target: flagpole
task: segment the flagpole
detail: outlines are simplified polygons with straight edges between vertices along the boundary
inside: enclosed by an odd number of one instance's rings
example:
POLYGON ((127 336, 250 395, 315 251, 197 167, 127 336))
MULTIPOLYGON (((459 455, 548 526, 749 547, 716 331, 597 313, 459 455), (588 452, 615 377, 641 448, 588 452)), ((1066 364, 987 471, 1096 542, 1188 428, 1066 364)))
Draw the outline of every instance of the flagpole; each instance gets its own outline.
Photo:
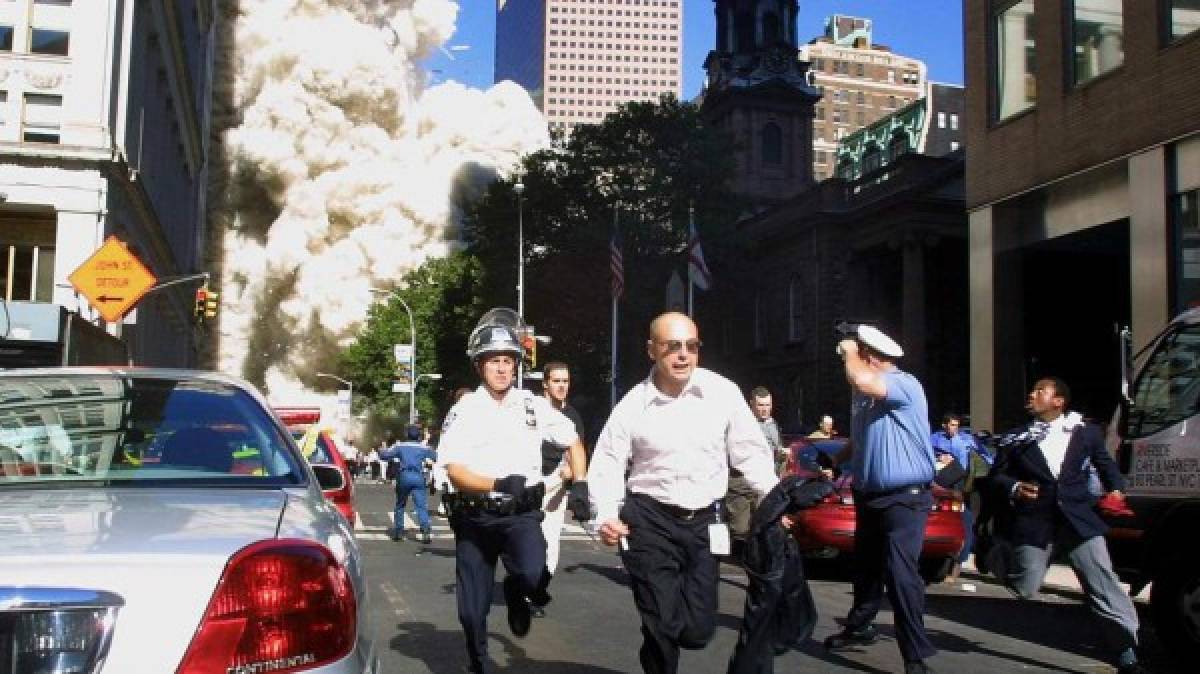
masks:
MULTIPOLYGON (((616 293, 611 293, 611 334, 610 409, 614 409, 617 401, 617 379, 618 351, 617 346, 618 324, 618 298, 616 293)), ((614 206, 614 222, 613 227, 615 237, 618 225, 619 201, 614 206)))
MULTIPOLYGON (((690 318, 694 316, 693 295, 694 297, 693 281, 692 277, 690 259, 689 260, 687 272, 688 283, 687 306, 687 313, 690 318)), ((689 201, 689 226, 688 247, 687 249, 689 257, 691 255, 692 239, 691 234, 694 230, 694 205, 689 201)))

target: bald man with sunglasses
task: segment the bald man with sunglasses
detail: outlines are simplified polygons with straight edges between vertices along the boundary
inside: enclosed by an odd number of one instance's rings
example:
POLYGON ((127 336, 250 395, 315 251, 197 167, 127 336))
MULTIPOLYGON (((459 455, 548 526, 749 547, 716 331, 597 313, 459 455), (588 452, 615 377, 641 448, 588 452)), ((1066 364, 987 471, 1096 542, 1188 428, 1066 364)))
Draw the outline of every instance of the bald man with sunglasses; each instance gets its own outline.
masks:
POLYGON ((718 556, 729 554, 729 531, 720 514, 720 500, 726 491, 730 466, 740 472, 760 497, 776 485, 772 455, 760 427, 737 385, 724 377, 698 366, 700 342, 696 325, 687 315, 672 312, 661 315, 652 322, 646 349, 653 366, 649 377, 631 389, 614 408, 597 442, 588 476, 601 539, 608 545, 621 545, 622 560, 630 575, 635 602, 642 621, 643 644, 638 655, 644 672, 653 673, 677 672, 680 648, 697 649, 705 647, 716 629, 718 556))

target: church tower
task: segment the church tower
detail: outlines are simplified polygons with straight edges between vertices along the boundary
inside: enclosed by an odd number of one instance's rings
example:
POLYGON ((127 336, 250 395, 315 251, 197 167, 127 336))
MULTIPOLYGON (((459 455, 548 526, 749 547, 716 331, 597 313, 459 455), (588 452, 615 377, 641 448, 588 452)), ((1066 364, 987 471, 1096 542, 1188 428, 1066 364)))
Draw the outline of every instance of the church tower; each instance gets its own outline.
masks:
POLYGON ((796 195, 813 185, 812 154, 813 105, 820 97, 818 90, 808 82, 808 63, 799 60, 796 27, 798 0, 715 0, 716 46, 706 59, 707 82, 703 96, 702 113, 707 122, 730 133, 737 145, 737 166, 733 189, 757 206, 766 206, 796 195))

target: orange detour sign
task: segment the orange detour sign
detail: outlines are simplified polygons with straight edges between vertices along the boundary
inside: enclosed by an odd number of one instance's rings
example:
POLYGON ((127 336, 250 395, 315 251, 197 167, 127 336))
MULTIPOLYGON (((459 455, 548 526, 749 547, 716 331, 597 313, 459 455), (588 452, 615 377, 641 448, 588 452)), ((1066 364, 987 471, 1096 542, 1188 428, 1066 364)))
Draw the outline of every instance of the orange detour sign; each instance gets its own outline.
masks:
POLYGON ((157 281, 156 277, 127 249, 126 245, 114 236, 110 236, 100 248, 67 278, 77 291, 84 295, 105 321, 112 322, 119 321, 157 281))

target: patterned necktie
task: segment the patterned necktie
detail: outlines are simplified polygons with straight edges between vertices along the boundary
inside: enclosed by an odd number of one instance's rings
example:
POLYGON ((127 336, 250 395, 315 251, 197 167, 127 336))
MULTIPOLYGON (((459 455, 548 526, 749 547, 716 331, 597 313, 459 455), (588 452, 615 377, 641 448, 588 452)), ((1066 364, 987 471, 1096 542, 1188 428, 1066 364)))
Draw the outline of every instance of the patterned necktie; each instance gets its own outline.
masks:
POLYGON ((1011 446, 1041 443, 1048 434, 1051 426, 1050 422, 1035 421, 1028 427, 1023 430, 1002 435, 997 437, 995 443, 998 448, 1005 448, 1011 446))

